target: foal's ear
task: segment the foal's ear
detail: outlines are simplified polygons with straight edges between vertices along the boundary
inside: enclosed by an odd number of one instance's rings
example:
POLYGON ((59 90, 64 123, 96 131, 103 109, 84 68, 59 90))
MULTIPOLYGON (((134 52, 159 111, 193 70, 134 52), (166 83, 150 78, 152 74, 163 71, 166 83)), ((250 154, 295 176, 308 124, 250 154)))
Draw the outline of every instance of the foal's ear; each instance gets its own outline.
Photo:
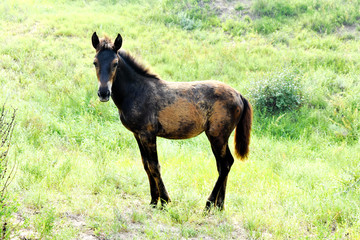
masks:
POLYGON ((97 48, 99 44, 99 39, 95 31, 92 36, 92 44, 95 49, 97 49, 97 48))
POLYGON ((122 44, 122 38, 120 34, 118 34, 114 42, 114 51, 116 52, 121 48, 122 44))

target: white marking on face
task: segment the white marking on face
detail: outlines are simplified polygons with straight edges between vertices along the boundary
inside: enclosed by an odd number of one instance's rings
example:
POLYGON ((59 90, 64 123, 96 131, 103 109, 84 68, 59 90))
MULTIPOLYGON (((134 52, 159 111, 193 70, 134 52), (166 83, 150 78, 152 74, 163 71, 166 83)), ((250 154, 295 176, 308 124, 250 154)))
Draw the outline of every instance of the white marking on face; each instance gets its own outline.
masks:
POLYGON ((107 82, 107 86, 110 92, 110 96, 111 94, 112 90, 111 92, 112 86, 112 81, 114 80, 109 81, 107 82))

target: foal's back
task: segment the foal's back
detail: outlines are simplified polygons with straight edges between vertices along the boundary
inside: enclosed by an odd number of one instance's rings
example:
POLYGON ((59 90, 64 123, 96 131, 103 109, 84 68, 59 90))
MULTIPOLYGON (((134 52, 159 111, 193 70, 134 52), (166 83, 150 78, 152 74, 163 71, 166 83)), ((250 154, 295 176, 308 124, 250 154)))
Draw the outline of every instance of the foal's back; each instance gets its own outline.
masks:
POLYGON ((158 115, 159 129, 158 136, 175 139, 183 139, 193 137, 198 135, 204 131, 209 135, 214 136, 223 135, 228 137, 239 121, 243 107, 241 96, 236 90, 221 82, 215 81, 180 82, 178 83, 162 81, 163 86, 158 88, 159 96, 162 96, 163 105, 159 111, 158 115))

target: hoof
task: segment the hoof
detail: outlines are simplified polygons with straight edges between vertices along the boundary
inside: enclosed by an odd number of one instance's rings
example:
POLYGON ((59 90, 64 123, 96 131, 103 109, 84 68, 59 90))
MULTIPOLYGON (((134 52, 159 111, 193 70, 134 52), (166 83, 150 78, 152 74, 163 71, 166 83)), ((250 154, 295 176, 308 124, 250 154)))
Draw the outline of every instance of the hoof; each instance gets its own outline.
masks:
POLYGON ((216 203, 209 201, 207 201, 206 204, 205 209, 204 207, 203 215, 208 215, 210 213, 211 209, 215 209, 215 211, 223 211, 225 209, 223 201, 222 203, 216 203))
POLYGON ((204 209, 204 215, 205 215, 209 214, 211 209, 214 205, 214 203, 210 201, 207 201, 204 209))
POLYGON ((216 208, 218 211, 222 211, 225 210, 224 202, 219 202, 221 203, 217 202, 216 204, 216 208))
POLYGON ((167 204, 171 202, 170 198, 166 199, 162 199, 161 197, 160 202, 161 202, 161 206, 163 206, 163 207, 167 205, 167 204))
POLYGON ((158 199, 152 199, 150 203, 150 205, 152 208, 156 208, 158 201, 158 199))
POLYGON ((169 202, 170 203, 171 202, 170 198, 166 199, 161 198, 160 201, 161 204, 160 209, 162 210, 166 210, 166 208, 169 202))

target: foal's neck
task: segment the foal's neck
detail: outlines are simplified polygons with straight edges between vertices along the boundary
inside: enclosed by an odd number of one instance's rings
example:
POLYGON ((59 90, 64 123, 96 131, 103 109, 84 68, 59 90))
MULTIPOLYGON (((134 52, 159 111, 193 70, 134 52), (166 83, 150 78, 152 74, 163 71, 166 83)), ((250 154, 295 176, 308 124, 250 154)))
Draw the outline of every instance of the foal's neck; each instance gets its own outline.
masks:
POLYGON ((115 78, 112 87, 112 98, 114 102, 121 112, 123 106, 121 105, 127 100, 132 100, 138 96, 147 89, 149 80, 140 74, 135 71, 119 56, 119 65, 117 69, 115 78))

